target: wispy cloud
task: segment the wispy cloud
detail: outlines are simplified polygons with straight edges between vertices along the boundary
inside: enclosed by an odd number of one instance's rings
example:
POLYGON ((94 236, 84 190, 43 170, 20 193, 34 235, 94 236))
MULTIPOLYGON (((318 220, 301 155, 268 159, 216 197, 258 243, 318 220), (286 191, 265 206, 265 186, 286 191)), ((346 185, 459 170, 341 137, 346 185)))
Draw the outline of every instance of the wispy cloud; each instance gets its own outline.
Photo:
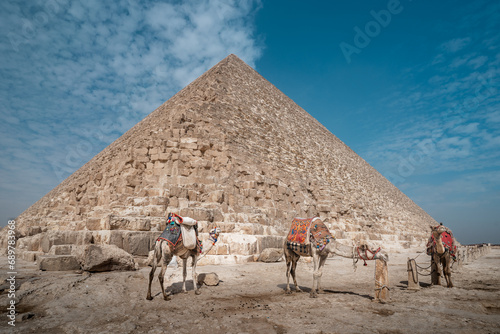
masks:
MULTIPOLYGON (((475 34, 479 31, 482 35, 474 39, 470 37, 458 37, 440 43, 436 49, 435 55, 429 57, 429 63, 417 65, 411 72, 418 73, 422 78, 429 77, 421 83, 415 83, 409 80, 405 83, 399 83, 392 96, 381 99, 378 109, 386 108, 386 112, 408 116, 388 119, 386 125, 387 131, 359 153, 397 185, 404 188, 423 175, 432 176, 447 172, 466 173, 483 171, 487 174, 493 168, 498 168, 500 164, 500 128, 498 123, 500 106, 500 64, 499 60, 500 46, 500 38, 493 32, 498 30, 498 22, 487 27, 490 29, 474 29, 475 34), (481 37, 487 39, 488 43, 483 43, 481 37)), ((492 22, 488 16, 491 9, 486 7, 468 24, 478 24, 488 18, 487 22, 492 22)), ((468 25, 464 23, 456 33, 469 33, 468 25)), ((471 188, 462 188, 466 191, 471 188)))
POLYGON ((454 53, 464 48, 471 42, 471 38, 467 37, 463 37, 465 38, 456 38, 445 42, 441 45, 441 49, 449 53, 454 53))
MULTIPOLYGON (((2 177, 1 192, 38 187, 37 196, 53 187, 180 89, 230 53, 234 53, 252 66, 261 54, 262 47, 254 33, 254 15, 261 5, 259 1, 209 0, 181 2, 116 2, 51 0, 47 3, 38 5, 28 1, 2 2, 0 9, 0 27, 4 33, 0 37, 1 67, 0 97, 2 121, 0 135, 2 141, 0 171, 2 177)), ((2 203, 1 212, 11 212, 9 206, 2 203)))

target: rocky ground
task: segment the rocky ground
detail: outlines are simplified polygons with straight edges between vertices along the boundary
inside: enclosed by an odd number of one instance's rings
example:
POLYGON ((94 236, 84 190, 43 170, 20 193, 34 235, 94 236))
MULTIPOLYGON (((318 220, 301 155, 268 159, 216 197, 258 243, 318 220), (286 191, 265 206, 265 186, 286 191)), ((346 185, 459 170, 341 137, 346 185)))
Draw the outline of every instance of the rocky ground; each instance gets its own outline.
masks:
MULTIPOLYGON (((328 259, 323 274, 323 285, 326 291, 316 299, 310 298, 308 293, 285 294, 285 263, 253 263, 238 265, 198 266, 198 273, 216 272, 221 280, 218 286, 203 286, 201 295, 194 295, 192 280, 188 280, 188 294, 181 293, 181 268, 167 271, 168 282, 173 293, 171 300, 163 301, 157 277, 153 284, 153 301, 145 300, 150 267, 144 267, 137 271, 96 273, 78 272, 42 272, 32 263, 17 260, 16 293, 18 314, 14 328, 8 324, 7 309, 10 300, 9 295, 7 257, 0 257, 0 301, 1 313, 0 332, 13 333, 195 333, 425 333, 500 333, 500 249, 492 249, 491 252, 460 268, 454 268, 453 277, 455 287, 450 289, 440 286, 430 286, 430 276, 420 276, 420 291, 407 290, 407 257, 415 258, 418 264, 426 267, 431 260, 427 255, 415 252, 390 253, 389 272, 391 288, 389 302, 384 304, 374 301, 374 262, 369 262, 367 268, 359 264, 354 273, 351 260, 337 257, 328 259)), ((312 264, 302 260, 298 265, 298 283, 307 293, 312 283, 312 264)))

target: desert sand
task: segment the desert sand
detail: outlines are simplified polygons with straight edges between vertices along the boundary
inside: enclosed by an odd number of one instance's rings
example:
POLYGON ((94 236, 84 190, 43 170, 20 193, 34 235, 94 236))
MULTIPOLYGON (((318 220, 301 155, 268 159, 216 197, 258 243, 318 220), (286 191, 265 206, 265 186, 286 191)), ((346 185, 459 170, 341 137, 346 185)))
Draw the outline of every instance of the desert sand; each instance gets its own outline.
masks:
POLYGON ((351 260, 338 257, 328 258, 321 281, 326 293, 310 299, 309 293, 312 282, 312 263, 301 260, 298 265, 298 284, 306 292, 288 295, 283 292, 286 284, 285 262, 267 263, 256 262, 236 265, 214 265, 198 266, 198 274, 215 272, 221 280, 218 286, 202 286, 200 295, 194 295, 190 267, 188 271, 187 293, 181 293, 182 268, 168 269, 166 276, 168 285, 173 294, 168 302, 162 299, 158 278, 153 281, 153 301, 145 300, 150 267, 142 267, 135 271, 94 273, 82 272, 53 272, 39 271, 35 263, 16 260, 16 316, 15 327, 8 324, 7 310, 10 300, 9 293, 7 257, 0 257, 0 299, 1 313, 0 332, 11 333, 210 333, 488 333, 500 333, 500 249, 495 249, 462 267, 455 266, 452 277, 455 287, 431 286, 429 276, 419 276, 420 291, 407 290, 407 258, 415 258, 419 266, 428 267, 431 258, 423 253, 409 250, 389 254, 390 301, 382 304, 374 300, 374 261, 369 261, 366 267, 359 263, 355 272, 351 260))

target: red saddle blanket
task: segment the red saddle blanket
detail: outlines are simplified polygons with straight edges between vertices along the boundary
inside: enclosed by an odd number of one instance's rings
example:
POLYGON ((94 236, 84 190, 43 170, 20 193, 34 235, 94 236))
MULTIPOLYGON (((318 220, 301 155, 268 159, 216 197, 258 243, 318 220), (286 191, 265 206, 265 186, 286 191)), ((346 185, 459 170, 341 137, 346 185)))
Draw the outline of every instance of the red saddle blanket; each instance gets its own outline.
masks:
POLYGON ((295 218, 292 222, 291 227, 289 233, 287 237, 287 244, 304 245, 308 245, 311 241, 315 242, 317 248, 321 250, 327 245, 330 240, 335 239, 330 232, 324 223, 319 219, 320 218, 315 217, 313 218, 295 218))
MULTIPOLYGON (((453 259, 456 259, 456 253, 457 247, 455 244, 455 240, 452 233, 450 229, 446 228, 448 230, 441 234, 442 243, 445 248, 449 252, 453 259)), ((427 254, 430 255, 434 252, 435 252, 436 246, 436 241, 433 235, 431 235, 428 241, 427 246, 427 254)))
POLYGON ((289 242, 301 244, 309 244, 309 230, 311 222, 314 218, 294 218, 291 225, 291 228, 287 237, 287 241, 289 242))

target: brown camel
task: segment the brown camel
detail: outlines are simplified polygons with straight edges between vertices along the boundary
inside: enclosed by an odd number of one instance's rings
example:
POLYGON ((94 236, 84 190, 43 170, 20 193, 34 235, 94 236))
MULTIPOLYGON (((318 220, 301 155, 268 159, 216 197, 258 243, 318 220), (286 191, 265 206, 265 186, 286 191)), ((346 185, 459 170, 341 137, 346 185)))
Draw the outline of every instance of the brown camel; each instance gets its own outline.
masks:
POLYGON ((347 246, 340 243, 334 239, 330 239, 326 244, 322 244, 318 248, 318 243, 313 240, 299 251, 292 250, 287 243, 287 239, 285 239, 284 246, 284 252, 287 268, 287 284, 285 292, 290 295, 289 277, 291 273, 294 283, 296 292, 302 292, 297 283, 296 276, 296 269, 297 263, 301 256, 312 256, 314 269, 313 274, 313 286, 309 297, 316 298, 318 293, 322 293, 321 283, 322 269, 329 254, 335 254, 344 257, 353 259, 353 261, 362 260, 372 260, 379 259, 388 262, 388 255, 379 249, 376 250, 363 243, 356 247, 347 246))
MULTIPOLYGON (((182 292, 187 293, 186 288, 187 264, 188 258, 192 257, 192 275, 195 294, 199 295, 201 293, 197 285, 196 265, 200 250, 199 243, 192 250, 185 247, 184 242, 178 242, 174 245, 165 240, 158 238, 155 244, 152 266, 149 277, 148 293, 146 299, 148 300, 152 300, 151 291, 151 285, 157 265, 162 260, 161 272, 158 276, 164 300, 169 300, 171 292, 166 293, 164 287, 164 278, 167 266, 175 255, 183 260, 183 279, 182 292)), ((179 225, 183 222, 183 218, 176 215, 169 214, 169 221, 179 225)), ((195 223, 197 221, 191 220, 195 223)))
POLYGON ((433 274, 432 279, 432 284, 441 285, 441 280, 440 280, 442 273, 444 273, 444 277, 447 283, 447 287, 451 288, 453 285, 451 278, 451 255, 448 249, 444 247, 442 239, 442 234, 448 231, 444 225, 440 225, 433 227, 431 225, 431 232, 435 242, 431 249, 431 262, 433 274))

